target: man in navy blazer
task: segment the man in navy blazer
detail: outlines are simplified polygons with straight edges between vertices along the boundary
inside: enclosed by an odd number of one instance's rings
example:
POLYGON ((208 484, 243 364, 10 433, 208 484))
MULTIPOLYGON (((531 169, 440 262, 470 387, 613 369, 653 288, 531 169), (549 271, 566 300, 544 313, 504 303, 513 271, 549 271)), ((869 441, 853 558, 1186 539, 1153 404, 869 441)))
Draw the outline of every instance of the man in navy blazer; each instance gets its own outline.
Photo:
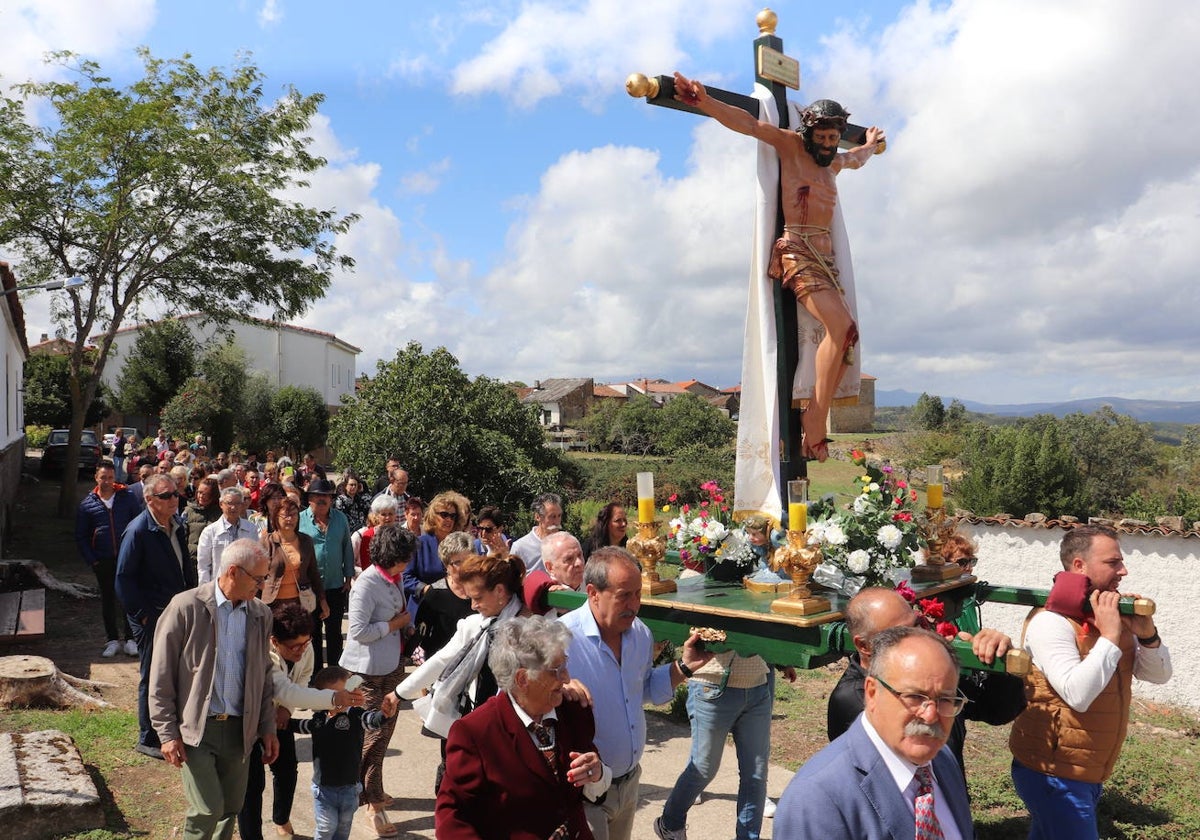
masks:
POLYGON ((779 803, 774 830, 777 837, 854 838, 858 840, 914 840, 917 831, 913 804, 919 788, 918 768, 932 767, 934 812, 946 840, 974 838, 965 780, 953 755, 945 745, 955 716, 961 711, 966 699, 957 693, 959 664, 951 647, 938 635, 915 627, 893 627, 880 632, 872 638, 873 656, 865 686, 865 711, 846 732, 814 756, 795 774, 779 803))
POLYGON ((139 737, 135 750, 162 759, 159 740, 150 722, 148 695, 154 633, 160 615, 177 593, 197 587, 197 569, 188 552, 185 527, 177 517, 178 497, 176 484, 170 475, 155 474, 144 480, 145 510, 130 522, 123 535, 117 562, 116 592, 126 610, 129 624, 139 652, 140 675, 138 697, 139 737))

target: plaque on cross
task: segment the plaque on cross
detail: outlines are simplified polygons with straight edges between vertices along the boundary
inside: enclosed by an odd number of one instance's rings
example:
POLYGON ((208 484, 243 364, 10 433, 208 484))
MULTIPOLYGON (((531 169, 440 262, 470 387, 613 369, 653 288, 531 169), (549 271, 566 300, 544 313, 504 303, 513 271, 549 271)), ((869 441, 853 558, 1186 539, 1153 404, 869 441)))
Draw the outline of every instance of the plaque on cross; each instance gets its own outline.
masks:
POLYGON ((782 40, 775 35, 776 15, 766 8, 757 17, 760 35, 754 42, 756 96, 706 87, 677 73, 650 78, 637 73, 628 78, 626 91, 653 104, 710 116, 730 129, 759 139, 758 196, 744 355, 735 483, 735 517, 759 513, 784 522, 783 488, 788 481, 807 475, 806 459, 825 460, 828 454, 827 417, 832 405, 857 401, 860 373, 855 350, 858 338, 851 267, 834 177, 845 168, 858 168, 886 145, 881 131, 848 123, 848 115, 836 101, 820 100, 794 113, 785 94, 787 87, 799 88, 799 64, 784 54, 782 40), (789 131, 789 123, 798 121, 796 131, 789 131))

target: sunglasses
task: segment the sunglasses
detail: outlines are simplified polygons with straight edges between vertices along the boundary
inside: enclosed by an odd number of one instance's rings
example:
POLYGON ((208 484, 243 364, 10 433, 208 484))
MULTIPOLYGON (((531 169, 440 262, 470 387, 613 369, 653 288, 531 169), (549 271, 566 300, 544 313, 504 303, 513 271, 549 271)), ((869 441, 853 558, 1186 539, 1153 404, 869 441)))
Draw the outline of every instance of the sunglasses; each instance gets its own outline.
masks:
POLYGON ((448 519, 453 520, 457 518, 457 512, 451 511, 437 511, 436 515, 444 519, 448 519))
POLYGON ((478 526, 477 531, 482 534, 486 534, 491 533, 497 530, 497 528, 493 526, 478 526))
POLYGON ((179 494, 172 491, 173 492, 168 492, 151 494, 153 498, 161 500, 166 500, 170 499, 177 498, 179 494))

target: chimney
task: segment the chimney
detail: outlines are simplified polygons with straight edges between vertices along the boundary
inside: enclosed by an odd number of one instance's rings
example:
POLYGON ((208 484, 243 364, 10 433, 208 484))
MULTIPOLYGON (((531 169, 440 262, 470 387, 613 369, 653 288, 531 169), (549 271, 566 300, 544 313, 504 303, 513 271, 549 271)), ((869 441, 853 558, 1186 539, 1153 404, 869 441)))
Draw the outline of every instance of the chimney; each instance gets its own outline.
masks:
POLYGON ((49 335, 46 333, 41 333, 41 335, 39 343, 44 343, 49 341, 49 335))

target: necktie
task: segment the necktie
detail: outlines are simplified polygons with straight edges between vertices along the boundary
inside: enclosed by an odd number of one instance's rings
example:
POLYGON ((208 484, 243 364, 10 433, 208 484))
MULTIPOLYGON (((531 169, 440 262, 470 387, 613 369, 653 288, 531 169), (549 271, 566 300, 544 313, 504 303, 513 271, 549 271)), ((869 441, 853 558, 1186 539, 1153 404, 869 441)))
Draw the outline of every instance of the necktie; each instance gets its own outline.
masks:
POLYGON ((915 821, 915 832, 916 840, 943 840, 944 836, 934 809, 934 792, 931 768, 927 765, 918 768, 916 776, 918 783, 918 790, 914 801, 915 821))
POLYGON ((534 736, 537 745, 548 764, 553 774, 557 775, 558 769, 558 759, 553 719, 543 723, 531 722, 529 728, 534 736))

